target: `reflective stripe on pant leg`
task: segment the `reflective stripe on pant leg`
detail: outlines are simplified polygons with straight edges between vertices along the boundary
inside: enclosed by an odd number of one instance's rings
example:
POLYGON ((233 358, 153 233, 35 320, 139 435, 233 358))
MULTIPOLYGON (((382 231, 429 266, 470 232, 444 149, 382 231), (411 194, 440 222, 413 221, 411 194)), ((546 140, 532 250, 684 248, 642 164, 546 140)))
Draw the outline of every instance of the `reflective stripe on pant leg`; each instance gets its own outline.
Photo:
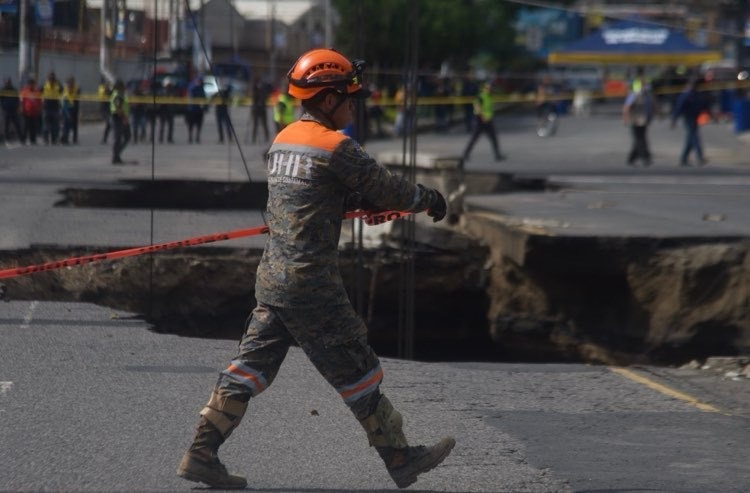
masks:
POLYGON ((356 382, 335 388, 347 405, 351 405, 360 399, 377 390, 383 378, 383 372, 379 362, 376 367, 371 370, 356 382))
POLYGON ((264 391, 274 380, 292 342, 292 338, 274 312, 275 309, 259 303, 248 318, 246 330, 240 343, 238 353, 226 369, 220 373, 217 385, 223 395, 232 395, 236 400, 246 401, 264 391))
POLYGON ((267 388, 268 384, 262 373, 244 364, 239 360, 233 360, 227 368, 220 373, 242 384, 250 390, 252 396, 256 396, 267 388))
POLYGON ((379 386, 384 376, 378 359, 371 347, 367 343, 366 336, 367 330, 365 324, 350 305, 340 305, 308 309, 279 309, 277 313, 288 330, 326 381, 336 389, 358 419, 370 415, 379 395, 379 386))

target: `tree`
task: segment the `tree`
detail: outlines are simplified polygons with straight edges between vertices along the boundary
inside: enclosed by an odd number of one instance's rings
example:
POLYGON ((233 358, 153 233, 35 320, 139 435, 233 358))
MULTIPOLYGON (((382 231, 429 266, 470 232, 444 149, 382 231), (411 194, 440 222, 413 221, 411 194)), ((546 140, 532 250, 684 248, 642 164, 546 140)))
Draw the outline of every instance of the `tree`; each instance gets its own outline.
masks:
POLYGON ((495 63, 495 67, 485 67, 492 70, 505 66, 519 54, 515 45, 515 31, 512 25, 513 16, 517 8, 515 4, 489 0, 333 0, 342 20, 336 35, 336 46, 350 57, 360 57, 366 59, 370 65, 386 70, 400 69, 404 64, 407 35, 407 21, 410 1, 419 1, 419 51, 420 69, 437 70, 445 63, 460 71, 470 68, 472 61, 481 58, 495 63))

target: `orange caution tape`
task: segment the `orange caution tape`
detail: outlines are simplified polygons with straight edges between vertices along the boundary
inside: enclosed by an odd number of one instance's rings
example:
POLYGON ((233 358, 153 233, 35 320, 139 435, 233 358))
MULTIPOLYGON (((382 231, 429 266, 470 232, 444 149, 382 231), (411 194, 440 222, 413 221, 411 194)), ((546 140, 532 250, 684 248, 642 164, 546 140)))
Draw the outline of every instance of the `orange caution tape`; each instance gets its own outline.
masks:
MULTIPOLYGON (((71 258, 35 265, 0 270, 0 279, 16 277, 34 273, 55 270, 60 268, 77 266, 100 261, 117 259, 177 248, 258 235, 267 233, 269 229, 266 225, 245 229, 235 230, 228 232, 214 234, 177 241, 139 247, 104 253, 71 258)), ((392 211, 374 212, 358 210, 345 213, 344 219, 361 218, 367 225, 377 225, 411 214, 410 212, 392 211)))

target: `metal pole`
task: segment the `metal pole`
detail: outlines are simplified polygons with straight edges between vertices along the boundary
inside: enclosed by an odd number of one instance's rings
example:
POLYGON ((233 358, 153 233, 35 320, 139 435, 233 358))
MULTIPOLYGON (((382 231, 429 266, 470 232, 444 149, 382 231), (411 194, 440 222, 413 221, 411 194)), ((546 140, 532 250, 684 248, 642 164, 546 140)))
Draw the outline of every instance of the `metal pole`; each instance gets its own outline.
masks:
MULTIPOLYGON (((206 32, 205 28, 206 22, 206 7, 205 9, 206 4, 205 0, 201 0, 200 11, 200 37, 205 43, 206 37, 206 32)), ((209 62, 208 56, 207 54, 203 56, 204 60, 203 65, 206 66, 209 62)))
POLYGON ((230 37, 232 53, 232 59, 236 60, 238 56, 238 44, 237 33, 235 27, 235 20, 233 16, 234 9, 234 5, 233 0, 227 0, 228 10, 228 19, 230 31, 230 37))
POLYGON ((19 84, 24 81, 28 75, 29 67, 30 52, 28 26, 28 4, 29 0, 20 0, 19 5, 19 55, 18 76, 19 84))
POLYGON ((742 69, 745 65, 745 52, 747 48, 745 45, 745 40, 746 32, 745 34, 746 23, 748 19, 748 0, 738 0, 738 4, 737 27, 738 34, 736 38, 736 61, 738 69, 742 69))
POLYGON ((276 36, 276 21, 275 17, 276 13, 276 5, 275 0, 271 0, 271 10, 270 33, 270 66, 269 70, 270 74, 270 80, 274 81, 274 86, 276 83, 276 36))
POLYGON ((170 56, 175 56, 179 48, 177 40, 177 26, 176 11, 175 0, 169 0, 168 5, 168 24, 169 42, 168 44, 169 48, 170 56))
POLYGON ((114 83, 115 78, 110 69, 110 59, 109 46, 107 36, 107 26, 109 21, 107 15, 109 8, 109 0, 103 0, 100 15, 100 72, 110 83, 114 83))
POLYGON ((77 27, 77 31, 79 34, 83 33, 83 26, 84 18, 86 7, 86 2, 82 0, 80 1, 79 2, 79 6, 77 19, 78 23, 77 27))
MULTIPOLYGON (((407 30, 406 47, 405 51, 406 57, 404 71, 404 100, 402 109, 404 116, 404 130, 402 154, 402 161, 405 177, 414 183, 416 176, 417 125, 417 91, 419 2, 415 1, 409 4, 406 22, 407 30)), ((414 359, 415 311, 415 228, 414 217, 401 221, 403 235, 402 262, 400 266, 399 293, 399 310, 397 355, 401 358, 414 359)))

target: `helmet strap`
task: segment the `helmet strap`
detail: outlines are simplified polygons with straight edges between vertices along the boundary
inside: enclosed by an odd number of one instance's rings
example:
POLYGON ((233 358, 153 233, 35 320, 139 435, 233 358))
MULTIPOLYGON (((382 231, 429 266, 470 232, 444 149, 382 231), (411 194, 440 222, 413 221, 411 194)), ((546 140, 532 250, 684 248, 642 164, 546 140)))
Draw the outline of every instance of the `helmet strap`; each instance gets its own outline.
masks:
POLYGON ((339 98, 338 102, 334 105, 330 111, 323 111, 318 105, 318 110, 321 116, 325 118, 331 127, 335 127, 334 119, 333 116, 342 104, 348 100, 348 96, 339 92, 335 90, 331 89, 329 93, 336 94, 339 98))
POLYGON ((345 103, 348 99, 348 96, 344 94, 343 95, 337 91, 336 90, 336 94, 342 96, 337 103, 336 103, 327 116, 329 117, 329 119, 333 120, 333 114, 338 110, 341 105, 345 103))

